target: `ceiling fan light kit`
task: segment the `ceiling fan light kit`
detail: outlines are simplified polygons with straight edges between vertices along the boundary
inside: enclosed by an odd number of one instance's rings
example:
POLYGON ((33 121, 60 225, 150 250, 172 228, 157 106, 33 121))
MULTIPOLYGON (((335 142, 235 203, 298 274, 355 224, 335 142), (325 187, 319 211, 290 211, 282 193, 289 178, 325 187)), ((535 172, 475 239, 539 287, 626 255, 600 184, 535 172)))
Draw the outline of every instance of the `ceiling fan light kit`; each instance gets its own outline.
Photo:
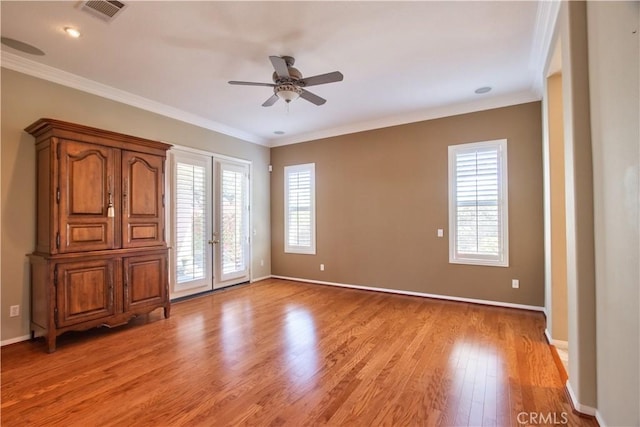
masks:
POLYGON ((284 101, 288 103, 298 98, 302 92, 302 89, 292 84, 281 84, 274 87, 274 91, 277 96, 284 101))
POLYGON ((326 100, 304 89, 305 87, 342 81, 344 76, 338 71, 304 78, 299 70, 293 67, 295 59, 289 56, 270 56, 269 58, 275 70, 272 77, 273 83, 243 82, 245 81, 229 81, 229 84, 235 85, 256 86, 267 86, 273 88, 274 94, 261 105, 267 107, 273 105, 279 98, 288 103, 300 97, 318 106, 326 103, 326 100))

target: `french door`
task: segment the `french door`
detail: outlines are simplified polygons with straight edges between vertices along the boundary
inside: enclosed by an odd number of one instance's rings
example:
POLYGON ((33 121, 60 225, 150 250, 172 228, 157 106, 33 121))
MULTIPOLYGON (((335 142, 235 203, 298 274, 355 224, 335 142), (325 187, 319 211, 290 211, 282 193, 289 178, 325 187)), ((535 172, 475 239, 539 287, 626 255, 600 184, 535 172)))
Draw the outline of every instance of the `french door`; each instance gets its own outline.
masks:
POLYGON ((248 281, 250 276, 249 207, 249 164, 239 161, 187 151, 172 150, 171 157, 171 212, 171 298, 182 297, 248 281))

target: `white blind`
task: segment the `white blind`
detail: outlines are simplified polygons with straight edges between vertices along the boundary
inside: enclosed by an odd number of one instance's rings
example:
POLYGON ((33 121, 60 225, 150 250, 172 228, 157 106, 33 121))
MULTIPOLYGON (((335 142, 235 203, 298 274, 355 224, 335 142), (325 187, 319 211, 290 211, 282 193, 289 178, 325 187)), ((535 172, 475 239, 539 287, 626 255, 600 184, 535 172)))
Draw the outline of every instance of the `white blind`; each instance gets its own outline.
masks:
POLYGON ((176 162, 176 192, 175 196, 176 210, 176 262, 177 282, 182 283, 204 278, 206 273, 207 242, 206 229, 206 169, 201 166, 176 162))
POLYGON ((285 167, 285 252, 315 253, 315 179, 314 175, 315 169, 314 164, 308 164, 285 167))
POLYGON ((507 261, 506 246, 506 141, 469 144, 450 147, 450 173, 453 184, 449 194, 453 201, 450 205, 453 209, 452 216, 452 229, 454 238, 452 256, 456 261, 473 260, 492 265, 504 265, 507 261))
POLYGON ((243 172, 229 169, 223 166, 221 176, 221 237, 220 241, 222 260, 222 274, 225 275, 243 271, 246 269, 245 260, 245 242, 246 238, 245 234, 246 225, 245 223, 247 216, 243 214, 246 209, 245 192, 246 187, 243 172))

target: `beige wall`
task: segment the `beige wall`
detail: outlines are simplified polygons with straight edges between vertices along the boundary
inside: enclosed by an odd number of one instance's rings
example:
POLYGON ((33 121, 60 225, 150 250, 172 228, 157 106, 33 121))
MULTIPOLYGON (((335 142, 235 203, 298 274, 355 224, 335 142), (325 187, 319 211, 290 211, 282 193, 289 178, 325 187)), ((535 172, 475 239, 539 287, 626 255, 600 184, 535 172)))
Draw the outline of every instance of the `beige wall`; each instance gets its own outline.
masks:
POLYGON ((547 79, 549 134, 549 160, 550 226, 551 299, 552 320, 551 335, 554 340, 568 341, 567 301, 567 295, 566 234, 565 179, 564 156, 564 138, 562 92, 562 73, 556 73, 547 79))
POLYGON ((6 341, 29 334, 29 268, 26 254, 34 251, 35 239, 35 146, 33 138, 22 130, 41 117, 54 118, 141 137, 196 148, 252 161, 252 226, 256 231, 252 244, 252 277, 262 277, 270 275, 269 163, 270 153, 268 148, 260 146, 113 101, 2 68, 1 80, 1 139, 1 266, 2 325, 1 340, 6 341), (9 318, 9 305, 21 305, 21 317, 9 318), (262 258, 265 262, 264 266, 259 265, 262 258))
POLYGON ((544 304, 541 105, 536 102, 526 104, 358 133, 272 149, 272 271, 274 275, 307 279, 539 306, 544 304), (448 259, 448 218, 447 149, 448 145, 508 138, 510 268, 449 264, 448 259), (317 255, 285 254, 283 238, 283 166, 310 162, 316 163, 317 255), (520 279, 520 289, 512 289, 510 281, 515 278, 520 279), (445 238, 436 237, 437 228, 445 229, 445 238), (325 263, 326 271, 318 270, 321 263, 325 263))
POLYGON ((640 426, 640 244, 639 233, 640 107, 640 48, 638 32, 640 24, 640 4, 636 2, 589 2, 587 7, 589 36, 589 63, 594 174, 595 238, 596 251, 597 387, 598 411, 606 426, 640 426))

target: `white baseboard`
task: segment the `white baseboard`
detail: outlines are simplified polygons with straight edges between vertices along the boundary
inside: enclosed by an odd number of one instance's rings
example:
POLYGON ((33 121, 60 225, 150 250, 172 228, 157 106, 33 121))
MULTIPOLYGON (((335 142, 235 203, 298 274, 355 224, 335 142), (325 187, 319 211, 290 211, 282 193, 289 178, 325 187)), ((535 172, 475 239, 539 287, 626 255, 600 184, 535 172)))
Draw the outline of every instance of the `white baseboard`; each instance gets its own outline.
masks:
POLYGON ((607 427, 607 425, 604 421, 601 414, 597 409, 596 412, 595 417, 600 427, 607 427))
POLYGON ((549 328, 545 328, 544 333, 549 343, 550 344, 555 346, 556 348, 564 350, 568 350, 568 341, 558 340, 552 338, 551 334, 548 329, 549 328))
POLYGON ((556 348, 563 350, 568 350, 568 341, 558 340, 553 339, 551 342, 556 348))
POLYGON ((30 335, 26 335, 22 336, 5 340, 4 340, 0 342, 0 346, 3 346, 12 344, 20 342, 29 340, 31 337, 30 335))
POLYGON ((519 309, 537 311, 543 312, 544 307, 518 304, 504 302, 485 300, 467 298, 443 295, 417 292, 383 288, 347 284, 306 279, 275 275, 271 275, 272 278, 296 281, 310 283, 348 288, 397 294, 415 296, 452 301, 463 302, 486 305, 519 309))
MULTIPOLYGON (((251 279, 252 283, 273 278, 325 285, 364 290, 423 297, 437 299, 471 303, 494 306, 520 309, 544 312, 544 307, 526 305, 495 301, 475 299, 417 292, 400 290, 347 284, 298 278, 274 275, 260 277, 251 279)), ((23 341, 29 340, 31 335, 23 336, 5 340, 0 342, 0 346, 3 346, 23 341)), ((546 328, 545 333, 550 342, 553 342, 546 328)))
POLYGON ((592 416, 596 417, 597 411, 595 408, 582 404, 578 401, 576 396, 572 388, 569 380, 567 380, 565 386, 568 392, 573 408, 579 412, 583 414, 592 416))

